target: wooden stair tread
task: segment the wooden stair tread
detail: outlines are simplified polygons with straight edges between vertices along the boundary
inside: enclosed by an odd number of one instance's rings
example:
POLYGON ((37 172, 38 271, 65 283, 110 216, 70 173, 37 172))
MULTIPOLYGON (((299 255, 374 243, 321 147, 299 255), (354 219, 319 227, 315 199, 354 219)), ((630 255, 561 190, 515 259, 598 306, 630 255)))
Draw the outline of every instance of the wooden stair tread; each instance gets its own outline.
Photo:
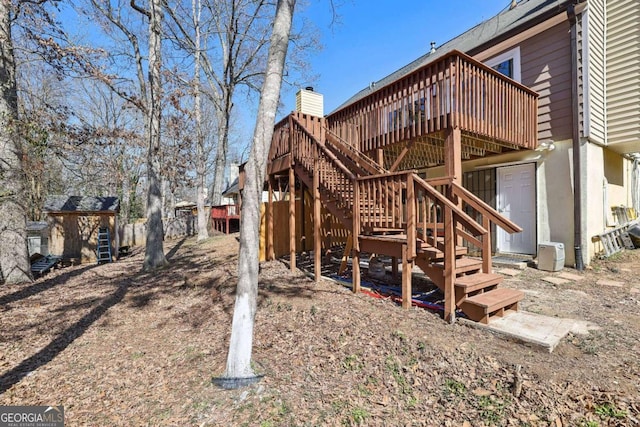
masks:
POLYGON ((359 239, 363 240, 378 241, 394 242, 401 243, 406 242, 407 238, 406 234, 394 234, 390 235, 359 235, 359 239))
MULTIPOLYGON (((478 260, 470 258, 461 258, 456 260, 456 265, 455 267, 456 273, 462 273, 475 270, 478 270, 482 268, 482 260, 478 260)), ((433 263, 433 265, 440 268, 444 268, 444 261, 433 263)))
POLYGON ((472 304, 483 308, 486 313, 489 313, 517 302, 524 298, 524 294, 522 291, 506 288, 499 288, 484 293, 469 297, 464 300, 464 304, 472 304))
POLYGON ((503 278, 501 275, 492 273, 476 273, 474 274, 458 277, 455 279, 455 286, 467 294, 484 288, 497 285, 502 282, 503 278))
MULTIPOLYGON (((430 259, 435 260, 444 258, 444 252, 440 250, 425 242, 424 241, 419 249, 419 252, 425 253, 430 259)), ((462 256, 468 254, 468 248, 464 246, 456 246, 456 256, 462 256)))

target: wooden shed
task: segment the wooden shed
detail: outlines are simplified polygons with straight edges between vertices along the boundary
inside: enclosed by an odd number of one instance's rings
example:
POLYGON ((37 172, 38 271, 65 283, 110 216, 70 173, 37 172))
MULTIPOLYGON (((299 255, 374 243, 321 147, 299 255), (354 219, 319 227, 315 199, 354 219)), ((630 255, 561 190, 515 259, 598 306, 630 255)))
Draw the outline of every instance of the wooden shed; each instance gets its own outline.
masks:
POLYGON ((49 246, 49 252, 54 255, 62 256, 63 261, 85 263, 97 261, 98 235, 101 228, 108 229, 111 253, 111 260, 115 260, 119 246, 117 228, 117 215, 119 211, 119 199, 114 197, 66 196, 54 195, 47 197, 44 208, 50 231, 49 246))

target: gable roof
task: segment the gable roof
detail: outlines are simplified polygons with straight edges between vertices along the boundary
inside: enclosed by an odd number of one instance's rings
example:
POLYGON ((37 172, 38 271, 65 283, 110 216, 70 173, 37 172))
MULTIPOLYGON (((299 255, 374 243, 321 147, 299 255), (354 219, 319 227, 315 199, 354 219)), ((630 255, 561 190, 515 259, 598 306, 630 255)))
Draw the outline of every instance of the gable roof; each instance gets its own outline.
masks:
POLYGON ((44 206, 43 210, 47 212, 119 212, 119 199, 116 197, 103 197, 81 196, 52 195, 47 197, 44 206))
POLYGON ((336 112, 348 106, 424 66, 455 50, 468 53, 487 44, 509 36, 512 32, 519 32, 566 10, 567 6, 574 0, 522 0, 512 9, 507 8, 495 16, 481 23, 440 46, 433 52, 428 52, 405 66, 363 89, 333 111, 336 112))

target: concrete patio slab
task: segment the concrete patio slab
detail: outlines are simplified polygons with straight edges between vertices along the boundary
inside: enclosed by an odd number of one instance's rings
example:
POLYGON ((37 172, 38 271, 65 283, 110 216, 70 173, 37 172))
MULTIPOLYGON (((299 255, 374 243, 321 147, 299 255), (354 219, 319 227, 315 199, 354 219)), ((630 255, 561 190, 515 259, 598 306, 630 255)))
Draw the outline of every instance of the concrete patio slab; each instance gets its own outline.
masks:
POLYGON ((508 268, 503 268, 498 271, 500 274, 508 276, 513 277, 520 275, 523 271, 524 270, 519 270, 508 268))
POLYGON ((619 287, 623 287, 625 283, 617 281, 605 279, 602 279, 597 281, 597 284, 602 286, 619 287))
POLYGON ((561 278, 559 277, 549 276, 541 279, 541 280, 552 284, 559 285, 570 283, 570 281, 566 279, 561 278))
POLYGON ((569 280, 575 281, 579 281, 583 279, 583 276, 580 275, 567 272, 563 272, 559 274, 558 277, 569 280))
POLYGON ((585 321, 563 318, 551 317, 523 311, 518 311, 501 318, 497 317, 491 319, 488 325, 481 324, 463 319, 465 324, 487 330, 506 337, 537 346, 552 352, 565 336, 570 333, 579 334, 586 334, 591 330, 599 329, 598 326, 585 321))

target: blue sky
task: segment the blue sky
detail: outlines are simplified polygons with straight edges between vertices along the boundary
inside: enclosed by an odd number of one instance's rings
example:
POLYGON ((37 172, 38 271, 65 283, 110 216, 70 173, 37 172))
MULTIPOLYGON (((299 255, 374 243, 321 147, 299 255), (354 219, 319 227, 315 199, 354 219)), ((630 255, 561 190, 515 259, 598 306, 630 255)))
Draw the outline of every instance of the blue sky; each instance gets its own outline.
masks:
MULTIPOLYGON (((325 114, 330 112, 371 82, 378 80, 405 65, 428 51, 433 40, 437 47, 510 6, 511 0, 343 0, 338 9, 341 23, 331 27, 331 12, 329 0, 308 0, 311 4, 301 12, 319 28, 324 49, 316 54, 311 55, 311 68, 320 77, 313 83, 314 89, 324 95, 325 114)), ((282 100, 285 114, 295 109, 295 93, 284 92, 282 100)))

